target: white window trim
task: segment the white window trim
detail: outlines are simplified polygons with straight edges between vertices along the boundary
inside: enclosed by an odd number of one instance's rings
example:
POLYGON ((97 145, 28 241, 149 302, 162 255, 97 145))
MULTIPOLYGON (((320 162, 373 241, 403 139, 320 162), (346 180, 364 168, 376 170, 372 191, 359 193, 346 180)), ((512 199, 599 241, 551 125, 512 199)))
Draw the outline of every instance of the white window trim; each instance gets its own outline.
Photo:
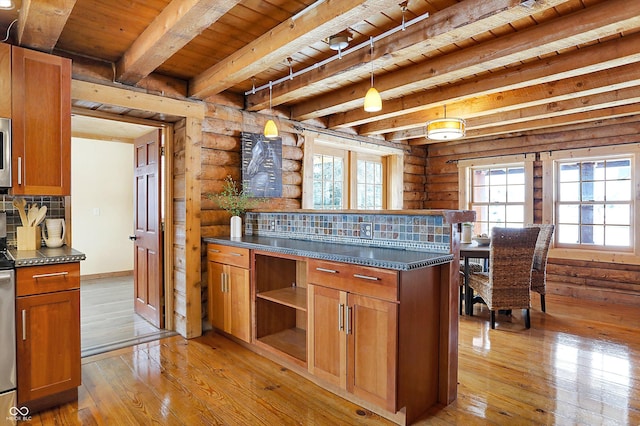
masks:
POLYGON ((459 201, 459 209, 464 210, 469 210, 471 199, 470 189, 471 185, 471 177, 469 171, 471 167, 494 167, 511 166, 514 164, 523 164, 525 171, 525 191, 524 214, 524 223, 533 223, 533 165, 535 158, 535 154, 520 154, 518 155, 502 156, 486 158, 481 158, 458 161, 459 191, 458 197, 459 201))
POLYGON ((555 169, 555 160, 566 160, 570 159, 579 160, 598 158, 604 158, 621 155, 633 155, 633 165, 632 188, 634 188, 634 210, 632 216, 633 252, 611 250, 605 252, 593 250, 574 248, 564 248, 550 247, 549 257, 568 259, 640 265, 640 225, 638 221, 640 217, 640 144, 628 144, 551 152, 545 152, 540 154, 543 170, 543 223, 555 223, 554 210, 556 194, 555 169))
POLYGON ((387 176, 386 201, 387 209, 399 210, 403 208, 403 190, 404 150, 380 145, 327 135, 307 130, 303 132, 304 139, 303 160, 302 205, 302 209, 313 210, 313 157, 316 152, 315 146, 323 146, 369 154, 386 156, 387 176))

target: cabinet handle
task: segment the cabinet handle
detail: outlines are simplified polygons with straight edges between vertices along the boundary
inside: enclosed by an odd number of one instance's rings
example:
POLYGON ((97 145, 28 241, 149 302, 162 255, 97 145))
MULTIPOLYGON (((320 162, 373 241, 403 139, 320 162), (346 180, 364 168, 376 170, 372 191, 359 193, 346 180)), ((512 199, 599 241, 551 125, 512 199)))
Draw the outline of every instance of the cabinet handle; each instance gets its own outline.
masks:
POLYGON ((346 334, 351 334, 351 317, 352 307, 351 309, 348 305, 346 308, 346 334))
POLYGON ((339 331, 343 331, 344 329, 344 304, 339 304, 338 309, 338 327, 339 331))
POLYGON ((225 291, 225 274, 223 271, 221 274, 221 292, 224 293, 225 291))
POLYGON ((220 250, 214 249, 209 249, 209 252, 216 253, 220 253, 220 250))
POLYGON ((318 267, 316 267, 316 270, 321 272, 325 272, 334 274, 338 273, 338 271, 324 268, 318 267))
POLYGON ((69 274, 69 272, 65 271, 64 272, 50 273, 45 274, 41 274, 33 275, 32 278, 34 279, 45 278, 61 276, 65 276, 69 274))
POLYGON ((232 252, 228 253, 232 256, 241 257, 243 256, 243 254, 234 252, 232 252))
POLYGON ((18 168, 17 172, 18 178, 18 182, 17 180, 18 185, 21 185, 22 183, 22 158, 20 157, 18 157, 17 164, 17 168, 18 168))
POLYGON ((381 278, 370 276, 358 274, 353 274, 353 277, 363 279, 377 281, 381 278))
POLYGON ((26 339, 26 310, 23 309, 21 313, 22 315, 22 340, 25 341, 26 339))
POLYGON ((225 273, 225 292, 229 292, 229 274, 225 273))

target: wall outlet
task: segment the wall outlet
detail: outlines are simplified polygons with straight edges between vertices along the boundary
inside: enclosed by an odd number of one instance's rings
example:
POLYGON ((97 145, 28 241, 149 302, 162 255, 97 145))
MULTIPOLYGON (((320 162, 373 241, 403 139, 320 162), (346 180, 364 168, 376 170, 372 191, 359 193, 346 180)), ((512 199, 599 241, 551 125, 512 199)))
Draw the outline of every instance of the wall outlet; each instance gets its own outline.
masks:
POLYGON ((361 222, 360 225, 360 233, 359 235, 361 239, 372 239, 373 237, 373 227, 371 222, 361 222))

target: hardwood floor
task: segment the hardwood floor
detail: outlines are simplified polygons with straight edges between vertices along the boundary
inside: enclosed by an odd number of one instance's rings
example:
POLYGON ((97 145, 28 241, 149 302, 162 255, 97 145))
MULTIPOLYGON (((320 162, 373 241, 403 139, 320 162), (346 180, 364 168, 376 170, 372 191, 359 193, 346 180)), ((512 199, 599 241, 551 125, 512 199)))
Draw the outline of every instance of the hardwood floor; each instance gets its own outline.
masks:
POLYGON ((171 335, 175 335, 176 333, 159 330, 134 312, 134 302, 133 275, 126 275, 103 278, 87 279, 81 279, 81 348, 83 357, 100 353, 123 347, 146 342, 171 335))
MULTIPOLYGON (((490 330, 486 308, 476 305, 474 317, 460 316, 459 398, 449 406, 435 408, 417 424, 464 425, 504 424, 511 425, 593 425, 602 424, 615 425, 640 424, 640 311, 637 307, 581 302, 564 297, 547 295, 547 314, 540 312, 537 298, 531 314, 532 328, 526 331, 519 311, 509 318, 498 314, 496 330, 490 330)), ((385 424, 389 422, 316 386, 292 372, 216 334, 209 333, 200 338, 190 340, 172 337, 83 359, 83 382, 78 403, 68 404, 57 409, 33 415, 33 424, 187 424, 268 425, 293 424, 314 425, 385 424)))

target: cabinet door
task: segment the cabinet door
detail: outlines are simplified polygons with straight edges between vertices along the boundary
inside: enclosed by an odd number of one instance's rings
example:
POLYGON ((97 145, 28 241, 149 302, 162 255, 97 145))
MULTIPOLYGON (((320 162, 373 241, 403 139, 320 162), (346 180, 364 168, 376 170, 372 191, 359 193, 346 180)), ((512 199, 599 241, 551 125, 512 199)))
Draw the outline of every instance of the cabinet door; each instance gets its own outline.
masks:
POLYGON ((208 262, 208 315, 212 326, 247 342, 250 342, 250 289, 249 270, 214 262, 208 262))
POLYGON ((208 316, 212 326, 221 330, 225 330, 225 294, 224 287, 226 283, 226 280, 224 268, 225 265, 215 262, 208 262, 208 316))
POLYGON ((308 368, 310 373, 329 382, 346 389, 346 342, 345 327, 346 293, 330 288, 309 284, 308 289, 309 323, 309 346, 308 368))
POLYGON ((75 388, 81 384, 80 335, 79 290, 66 291, 18 298, 16 302, 18 389, 18 403, 22 404, 32 400, 75 388))
POLYGON ((226 331, 232 335, 246 342, 250 341, 251 320, 250 315, 250 289, 249 270, 232 266, 227 266, 228 270, 228 288, 226 310, 228 313, 226 331))
POLYGON ((358 396, 392 412, 396 412, 397 329, 397 304, 364 296, 348 294, 347 331, 348 340, 347 390, 358 396))
POLYGON ((0 43, 0 92, 3 96, 0 96, 0 117, 7 118, 11 118, 11 75, 11 44, 0 43))
POLYGON ((69 59, 17 47, 12 48, 12 140, 13 194, 70 196, 71 134, 71 63, 69 59))

